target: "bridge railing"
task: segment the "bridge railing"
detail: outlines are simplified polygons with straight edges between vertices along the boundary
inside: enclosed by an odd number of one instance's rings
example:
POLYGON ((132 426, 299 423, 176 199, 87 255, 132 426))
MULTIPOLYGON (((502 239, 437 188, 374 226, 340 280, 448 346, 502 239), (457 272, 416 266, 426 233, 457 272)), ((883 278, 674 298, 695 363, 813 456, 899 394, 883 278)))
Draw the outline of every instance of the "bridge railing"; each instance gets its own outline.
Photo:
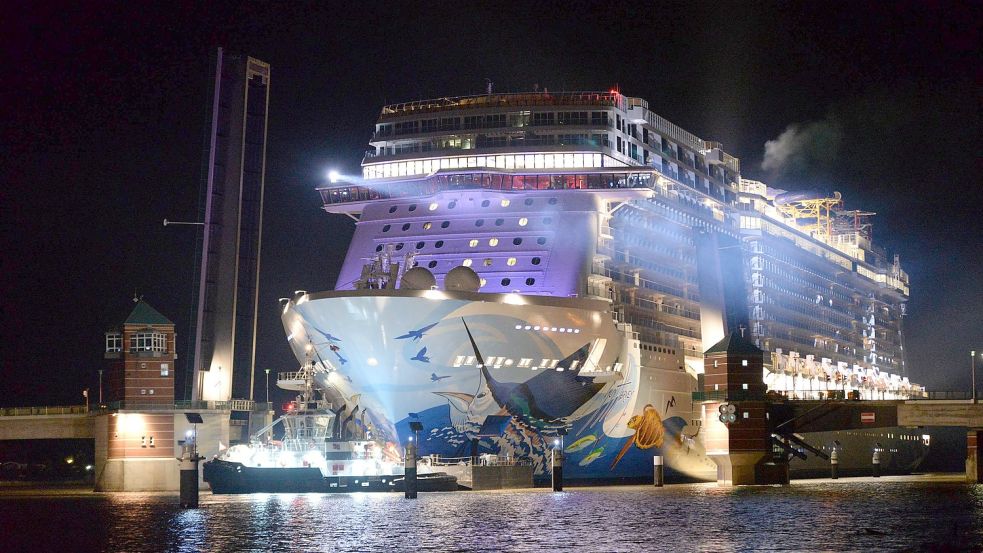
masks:
POLYGON ((926 391, 917 397, 914 396, 907 399, 914 400, 972 400, 972 391, 926 391))
POLYGON ((133 402, 116 401, 92 406, 93 411, 137 410, 142 411, 177 410, 225 410, 248 411, 266 411, 272 409, 272 403, 256 402, 248 400, 234 400, 227 401, 192 401, 184 400, 171 403, 133 402))
POLYGON ((0 408, 0 416, 21 416, 44 415, 77 414, 87 414, 87 409, 85 405, 74 405, 70 406, 45 406, 0 408))

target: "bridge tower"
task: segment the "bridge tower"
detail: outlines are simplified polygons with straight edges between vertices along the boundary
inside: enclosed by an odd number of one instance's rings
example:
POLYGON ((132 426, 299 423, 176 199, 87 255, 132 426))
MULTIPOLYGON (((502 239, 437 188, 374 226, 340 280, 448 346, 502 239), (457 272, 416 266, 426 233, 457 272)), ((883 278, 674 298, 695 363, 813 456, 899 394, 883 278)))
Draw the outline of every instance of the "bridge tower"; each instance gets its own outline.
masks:
POLYGON ((168 481, 175 470, 175 418, 173 412, 175 392, 174 371, 176 336, 174 324, 141 298, 134 298, 134 307, 122 324, 106 332, 104 357, 107 361, 101 414, 95 416, 94 425, 96 473, 95 490, 102 491, 158 490, 175 488, 168 481))
POLYGON ((787 462, 773 463, 772 447, 765 395, 766 389, 763 379, 763 351, 736 331, 710 347, 704 354, 704 394, 707 399, 703 407, 703 423, 707 433, 706 438, 707 455, 717 464, 717 484, 732 485, 786 484, 789 480, 787 462))

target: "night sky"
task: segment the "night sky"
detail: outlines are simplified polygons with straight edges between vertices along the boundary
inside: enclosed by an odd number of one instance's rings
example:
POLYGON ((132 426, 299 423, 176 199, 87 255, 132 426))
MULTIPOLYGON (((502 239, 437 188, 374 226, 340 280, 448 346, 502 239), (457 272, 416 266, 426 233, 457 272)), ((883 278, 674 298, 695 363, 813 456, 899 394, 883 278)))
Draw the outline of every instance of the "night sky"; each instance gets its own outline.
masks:
MULTIPOLYGON (((785 189, 819 188, 842 191, 848 208, 874 211, 874 240, 900 257, 912 280, 906 344, 910 378, 937 390, 970 389, 970 349, 983 349, 983 191, 980 150, 980 4, 810 3, 602 3, 536 1, 520 5, 489 3, 324 4, 256 3, 218 8, 216 3, 35 3, 6 11, 1 37, 7 62, 0 106, 2 133, 2 350, 0 354, 0 406, 82 403, 81 388, 96 388, 106 330, 128 315, 134 290, 176 323, 184 366, 195 277, 192 273, 195 227, 162 227, 161 220, 196 220, 211 55, 217 45, 261 59, 272 65, 257 369, 295 369, 279 320, 276 299, 298 290, 332 289, 354 224, 345 217, 322 213, 315 189, 330 168, 355 173, 382 104, 483 91, 487 77, 499 92, 611 89, 647 99, 652 110, 704 139, 717 140, 742 161, 742 174, 785 189)), ((257 378, 257 400, 264 397, 262 376, 257 378)))

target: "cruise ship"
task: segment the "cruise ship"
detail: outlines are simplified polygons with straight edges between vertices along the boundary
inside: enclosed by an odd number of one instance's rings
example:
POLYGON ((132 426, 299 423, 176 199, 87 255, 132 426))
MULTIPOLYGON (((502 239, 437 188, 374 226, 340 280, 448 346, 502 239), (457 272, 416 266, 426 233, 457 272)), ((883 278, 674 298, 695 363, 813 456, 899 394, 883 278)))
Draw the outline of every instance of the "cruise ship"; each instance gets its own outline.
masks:
MULTIPOLYGON (((740 162, 716 142, 703 140, 652 112, 646 101, 617 92, 539 92, 449 97, 383 106, 358 175, 334 175, 318 189, 326 212, 355 219, 354 235, 333 291, 299 291, 281 301, 282 319, 289 344, 300 362, 315 359, 316 382, 335 411, 339 438, 374 440, 392 457, 414 439, 421 455, 450 462, 477 458, 518 459, 533 464, 538 477, 549 477, 551 448, 565 452, 565 478, 608 482, 651 478, 653 454, 665 457, 667 479, 714 479, 716 468, 703 445, 706 406, 702 399, 705 350, 735 331, 765 352, 764 381, 770 391, 792 398, 854 397, 891 399, 921 393, 904 375, 903 327, 909 280, 899 261, 871 242, 871 213, 848 207, 838 192, 784 191, 741 176, 740 162)), ((896 428, 808 435, 804 438, 819 450, 840 450, 841 473, 869 466, 871 451, 880 450, 885 472, 914 470, 927 451, 928 441, 911 430, 896 428)), ((792 460, 791 472, 824 469, 822 459, 792 460)))

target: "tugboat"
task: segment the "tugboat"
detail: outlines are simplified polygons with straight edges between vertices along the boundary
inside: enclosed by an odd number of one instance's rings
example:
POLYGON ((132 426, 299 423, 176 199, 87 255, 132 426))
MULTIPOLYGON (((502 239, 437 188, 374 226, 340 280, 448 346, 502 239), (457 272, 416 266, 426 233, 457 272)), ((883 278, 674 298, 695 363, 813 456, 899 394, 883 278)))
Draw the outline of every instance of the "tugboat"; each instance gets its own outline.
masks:
MULTIPOLYGON (((310 357, 298 372, 281 373, 278 383, 279 387, 300 391, 284 415, 252 435, 248 444, 234 445, 204 464, 204 478, 215 494, 278 493, 396 492, 404 492, 404 464, 393 444, 383 444, 373 439, 370 427, 351 439, 340 429, 338 414, 314 385, 314 376, 321 368, 310 357), (273 440, 274 428, 281 424, 283 431, 283 440, 273 440)), ((433 472, 423 459, 418 465, 417 491, 454 491, 458 489, 456 477, 440 472, 433 472)))

